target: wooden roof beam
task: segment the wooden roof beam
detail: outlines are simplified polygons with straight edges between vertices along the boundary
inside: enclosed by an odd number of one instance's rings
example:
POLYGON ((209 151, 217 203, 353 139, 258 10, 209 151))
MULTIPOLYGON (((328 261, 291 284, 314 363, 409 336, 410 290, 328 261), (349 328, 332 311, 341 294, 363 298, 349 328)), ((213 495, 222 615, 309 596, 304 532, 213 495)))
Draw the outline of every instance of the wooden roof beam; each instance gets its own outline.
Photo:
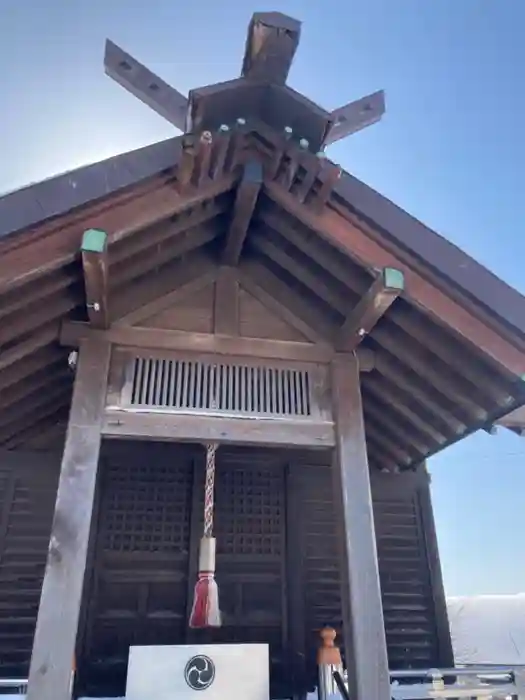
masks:
POLYGON ((0 372, 0 392, 3 397, 7 389, 39 372, 47 370, 54 365, 62 361, 67 362, 64 353, 54 344, 35 351, 24 357, 24 361, 16 363, 16 366, 9 366, 9 372, 0 372))
POLYGON ((188 98, 166 83, 143 65, 111 41, 107 39, 105 48, 104 67, 106 74, 182 132, 186 130, 186 120, 188 108, 188 98))
POLYGON ((489 434, 493 435, 497 434, 497 428, 502 427, 514 433, 520 437, 525 437, 525 406, 523 406, 514 410, 498 420, 495 424, 485 429, 489 434))
POLYGON ((509 428, 521 428, 525 429, 525 406, 520 407, 522 408, 518 408, 509 413, 501 419, 497 421, 497 425, 509 428))
POLYGON ((334 110, 329 114, 333 125, 329 130, 323 146, 327 146, 335 142, 343 139, 359 131, 380 121, 385 112, 385 94, 383 89, 374 93, 354 101, 334 110))
POLYGON ((347 317, 340 330, 336 342, 337 346, 341 349, 351 351, 357 347, 370 332, 404 289, 404 273, 394 268, 387 267, 382 269, 379 275, 362 299, 347 317))
POLYGON ((391 384, 386 376, 380 377, 378 372, 373 375, 367 376, 366 383, 362 386, 365 393, 365 403, 368 399, 368 394, 370 394, 375 402, 381 406, 385 406, 396 414, 398 414, 411 424, 418 433, 425 436, 424 440, 431 440, 430 450, 434 451, 437 447, 446 443, 448 439, 448 432, 444 435, 444 431, 437 429, 432 423, 425 419, 417 409, 406 404, 403 396, 398 390, 396 386, 391 384))
MULTIPOLYGON (((327 363, 334 358, 334 349, 328 346, 299 341, 288 341, 238 337, 228 335, 147 328, 114 325, 106 331, 95 330, 86 323, 67 322, 62 323, 60 341, 63 346, 77 348, 84 339, 92 337, 106 340, 111 343, 127 348, 142 348, 173 351, 185 353, 201 353, 223 356, 233 356, 304 362, 327 363)), ((373 352, 359 348, 357 353, 361 371, 370 371, 373 367, 373 352)))
POLYGON ((234 173, 224 175, 194 191, 182 193, 175 188, 173 182, 151 181, 148 190, 144 187, 126 193, 126 197, 102 205, 96 204, 74 217, 60 220, 62 224, 54 222, 50 231, 34 240, 29 239, 19 248, 8 249, 2 252, 2 267, 0 271, 0 292, 10 290, 75 260, 79 249, 79 231, 86 227, 97 228, 108 232, 110 246, 131 236, 138 231, 160 223, 211 200, 231 190, 237 178, 234 173))
POLYGON ((0 370, 3 370, 24 359, 48 345, 54 343, 58 337, 59 329, 59 319, 37 330, 22 341, 5 350, 0 353, 0 370))
POLYGON ((300 40, 301 22, 279 12, 255 12, 252 17, 248 29, 245 51, 242 68, 242 76, 254 81, 285 85, 300 40))
MULTIPOLYGON (((250 260, 242 263, 239 269, 239 282, 248 292, 258 299, 261 303, 313 343, 325 349, 332 348, 330 340, 333 336, 334 327, 324 314, 317 310, 271 271, 258 262, 250 260)), ((368 349, 363 349, 358 354, 361 371, 368 372, 375 368, 375 353, 368 349)))
POLYGON ((12 345, 21 337, 25 337, 46 324, 54 321, 59 322, 64 316, 83 303, 83 295, 80 288, 70 289, 69 293, 48 300, 43 293, 39 303, 34 306, 28 304, 26 313, 17 313, 13 320, 9 319, 0 324, 0 345, 12 345))
POLYGON ((96 328, 105 329, 109 327, 110 323, 108 289, 108 260, 107 247, 108 237, 106 232, 99 229, 89 229, 84 232, 81 245, 81 253, 86 299, 86 304, 89 321, 96 328))
POLYGON ((389 391, 393 388, 397 399, 396 403, 408 403, 407 399, 414 399, 424 412, 433 418, 432 425, 441 427, 437 428, 440 433, 448 438, 452 436, 461 436, 466 432, 467 426, 447 409, 442 404, 439 393, 429 391, 428 382, 413 372, 388 349, 382 349, 375 354, 377 371, 381 376, 386 378, 391 385, 389 391))
POLYGON ((244 165, 242 178, 238 186, 231 220, 222 257, 223 264, 233 266, 238 264, 241 253, 255 209, 263 181, 263 171, 261 163, 257 160, 250 160, 244 165))
POLYGON ((64 384, 50 388, 52 389, 42 393, 33 400, 24 400, 12 406, 2 415, 2 419, 0 423, 0 443, 5 441, 14 436, 21 430, 40 419, 40 415, 45 416, 52 414, 69 402, 71 394, 71 386, 64 384))
MULTIPOLYGON (((22 447, 27 449, 27 444, 37 440, 38 444, 37 449, 41 449, 40 445, 51 438, 57 438, 58 445, 64 441, 67 426, 68 404, 63 408, 42 419, 38 420, 36 424, 32 424, 16 433, 13 437, 9 439, 2 444, 2 448, 9 450, 18 449, 22 447), (60 417, 64 419, 60 423, 60 417)), ((35 449, 32 444, 29 446, 32 451, 35 449)))
MULTIPOLYGON (((472 392, 471 385, 476 388, 477 401, 481 401, 481 405, 485 405, 487 399, 494 400, 501 406, 508 406, 508 393, 502 385, 501 377, 488 376, 484 367, 472 359, 472 354, 457 341, 453 342, 446 330, 437 326, 432 319, 425 318, 418 310, 407 305, 395 305, 388 317, 395 327, 413 337, 416 341, 430 350, 463 379, 458 383, 454 380, 455 385, 465 387, 465 395, 470 396, 472 392)), ((286 222, 275 212, 262 211, 260 215, 261 220, 310 258, 329 271, 337 280, 354 293, 361 295, 366 287, 366 271, 353 266, 350 272, 347 262, 332 251, 327 250, 317 236, 311 241, 312 236, 305 235, 304 226, 296 227, 286 222)), ((347 296, 336 293, 326 293, 318 277, 314 281, 314 275, 310 274, 311 281, 305 280, 304 265, 281 262, 276 253, 267 252, 266 254, 287 269, 305 284, 310 287, 322 298, 344 315, 348 307, 347 296)), ((280 258, 284 257, 282 248, 274 244, 273 248, 278 249, 280 258)), ((403 355, 411 367, 412 361, 405 351, 403 355)), ((258 245, 257 239, 251 234, 251 243, 258 245)), ((380 329, 386 336, 386 328, 380 329)))
POLYGON ((71 399, 71 392, 58 396, 54 396, 52 401, 49 401, 44 405, 34 409, 32 413, 21 416, 14 421, 4 426, 0 426, 0 445, 10 447, 13 439, 24 432, 31 426, 36 425, 41 421, 55 415, 62 415, 64 410, 69 406, 71 399))
POLYGON ((62 357, 60 363, 51 364, 38 373, 16 383, 9 388, 0 392, 0 410, 2 411, 21 401, 29 398, 33 399, 33 395, 39 396, 43 392, 47 393, 52 385, 66 381, 71 377, 71 372, 68 366, 66 358, 62 357))
MULTIPOLYGON (((446 327, 465 342, 481 351, 496 364, 516 376, 519 381, 525 379, 525 354, 478 318, 453 298, 432 284, 413 268, 403 265, 406 286, 409 291, 410 300, 427 314, 446 327)), ((293 195, 283 189, 278 183, 265 181, 265 190, 275 202, 291 215, 316 232, 335 247, 368 268, 381 268, 389 266, 399 266, 399 262, 394 253, 370 238, 358 227, 331 208, 327 206, 319 213, 305 207, 298 202, 293 195)))

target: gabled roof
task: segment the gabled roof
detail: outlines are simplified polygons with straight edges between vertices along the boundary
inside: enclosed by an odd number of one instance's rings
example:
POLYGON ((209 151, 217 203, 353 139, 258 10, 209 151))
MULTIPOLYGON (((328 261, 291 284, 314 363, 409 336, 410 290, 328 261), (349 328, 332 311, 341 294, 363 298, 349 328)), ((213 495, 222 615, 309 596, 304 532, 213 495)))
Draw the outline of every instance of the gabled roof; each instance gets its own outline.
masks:
POLYGON ((185 290, 226 260, 262 299, 295 321, 310 341, 337 345, 340 331, 383 267, 403 271, 406 288, 361 343, 375 352, 376 368, 363 376, 363 395, 371 461, 378 466, 411 466, 475 429, 485 428, 525 403, 525 299, 457 248, 309 147, 301 132, 281 127, 275 120, 291 114, 312 133, 330 134, 330 115, 317 108, 310 120, 310 103, 283 86, 275 94, 287 109, 247 113, 244 78, 200 91, 190 99, 193 122, 219 123, 211 133, 207 129, 172 139, 37 184, 0 198, 0 445, 17 446, 47 425, 54 426, 67 409, 71 384, 66 351, 57 344, 63 319, 88 319, 80 246, 85 229, 102 229, 108 233, 109 281, 112 319, 119 319, 177 288, 185 290), (223 124, 221 111, 226 103, 228 114, 244 116, 223 124))

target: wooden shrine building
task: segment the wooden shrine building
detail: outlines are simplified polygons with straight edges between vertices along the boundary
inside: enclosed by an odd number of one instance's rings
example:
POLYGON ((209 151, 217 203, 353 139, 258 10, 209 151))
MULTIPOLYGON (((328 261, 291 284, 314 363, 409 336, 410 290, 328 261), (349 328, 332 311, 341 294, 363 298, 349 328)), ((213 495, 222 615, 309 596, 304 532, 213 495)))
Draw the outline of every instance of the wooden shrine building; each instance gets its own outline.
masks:
POLYGON ((330 161, 324 148, 381 118, 384 97, 380 92, 329 113, 289 87, 286 78, 299 41, 300 23, 276 13, 260 13, 250 23, 240 78, 194 90, 186 98, 109 41, 106 52, 106 72, 172 123, 183 135, 33 185, 0 198, 0 676, 29 674, 29 700, 67 700, 72 661, 76 657, 78 691, 91 696, 123 695, 130 644, 178 644, 193 640, 269 642, 273 698, 299 697, 315 684, 318 629, 327 624, 338 628, 356 700, 385 700, 390 696, 388 669, 426 668, 453 664, 425 460, 475 430, 487 430, 525 403, 525 299, 452 245, 330 161), (224 625, 213 632, 190 631, 188 623, 202 524, 204 444, 218 441, 216 485, 217 574, 224 625))

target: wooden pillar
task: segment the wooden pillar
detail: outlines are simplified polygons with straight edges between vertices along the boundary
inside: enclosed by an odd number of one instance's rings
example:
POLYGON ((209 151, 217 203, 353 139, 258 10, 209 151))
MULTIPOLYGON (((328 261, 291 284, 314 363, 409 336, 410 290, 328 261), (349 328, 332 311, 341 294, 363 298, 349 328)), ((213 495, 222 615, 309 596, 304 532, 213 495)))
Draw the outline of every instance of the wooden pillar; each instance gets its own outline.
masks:
POLYGON ((94 501, 110 355, 110 345, 104 341, 86 339, 80 346, 70 414, 62 462, 47 561, 33 646, 27 700, 70 700, 70 683, 76 640, 94 501))
POLYGON ((334 499, 340 510, 339 519, 343 523, 342 552, 342 584, 344 635, 351 696, 357 700, 389 700, 391 696, 386 641, 379 576, 370 481, 360 386, 359 364, 355 354, 337 355, 332 366, 333 408, 336 427, 336 443, 334 471, 334 499))

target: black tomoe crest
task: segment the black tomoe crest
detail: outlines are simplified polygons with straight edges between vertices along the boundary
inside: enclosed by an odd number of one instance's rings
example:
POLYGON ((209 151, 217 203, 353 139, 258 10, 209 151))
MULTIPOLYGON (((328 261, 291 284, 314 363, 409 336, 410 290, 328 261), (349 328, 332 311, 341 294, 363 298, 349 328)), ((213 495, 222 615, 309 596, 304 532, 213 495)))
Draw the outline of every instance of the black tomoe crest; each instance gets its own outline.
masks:
POLYGON ((184 672, 184 677, 187 684, 192 690, 198 691, 205 690, 211 686, 215 678, 215 666, 213 662, 208 656, 202 655, 196 655, 187 662, 184 672))

